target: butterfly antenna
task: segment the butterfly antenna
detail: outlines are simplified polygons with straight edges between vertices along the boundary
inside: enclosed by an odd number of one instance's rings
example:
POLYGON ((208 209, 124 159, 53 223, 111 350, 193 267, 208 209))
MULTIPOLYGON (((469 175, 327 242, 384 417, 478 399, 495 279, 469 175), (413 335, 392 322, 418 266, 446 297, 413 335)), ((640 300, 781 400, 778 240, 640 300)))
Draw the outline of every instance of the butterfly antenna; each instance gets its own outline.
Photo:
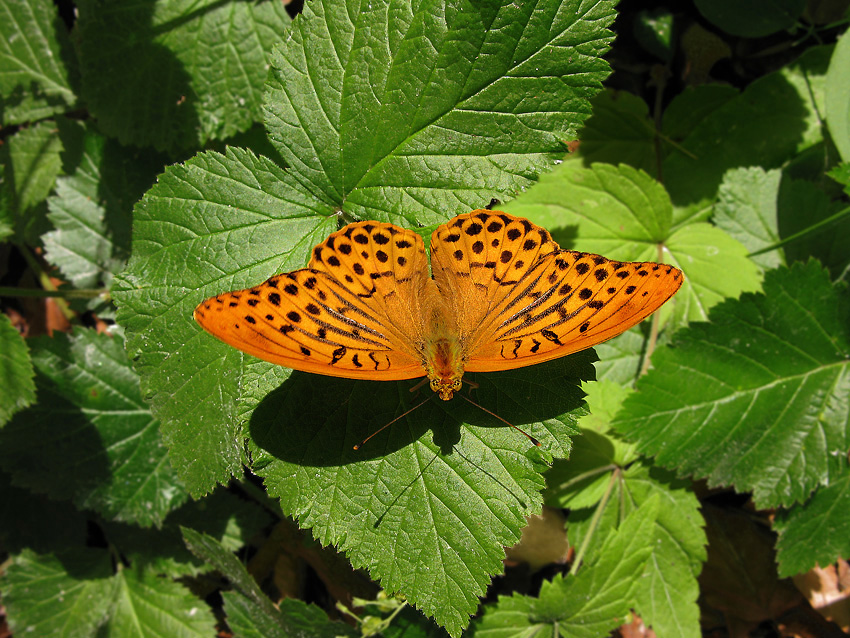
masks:
POLYGON ((372 438, 396 422, 420 407, 430 400, 434 395, 429 395, 428 397, 392 420, 374 432, 364 439, 358 444, 353 447, 354 450, 358 450, 367 442, 372 438))
POLYGON ((511 423, 488 409, 473 401, 467 397, 462 395, 459 395, 468 402, 494 417, 527 437, 535 446, 540 447, 541 445, 539 441, 535 438, 517 426, 511 423))

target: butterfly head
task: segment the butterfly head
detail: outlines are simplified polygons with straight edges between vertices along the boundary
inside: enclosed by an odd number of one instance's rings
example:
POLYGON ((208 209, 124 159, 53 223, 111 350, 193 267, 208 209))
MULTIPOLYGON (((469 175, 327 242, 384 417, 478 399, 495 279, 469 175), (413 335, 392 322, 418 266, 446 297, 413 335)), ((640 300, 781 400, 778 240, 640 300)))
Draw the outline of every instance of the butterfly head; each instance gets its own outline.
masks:
POLYGON ((445 401, 450 400, 455 392, 457 392, 461 389, 462 381, 462 376, 455 376, 446 378, 434 377, 430 377, 430 386, 433 391, 439 394, 440 398, 445 401))

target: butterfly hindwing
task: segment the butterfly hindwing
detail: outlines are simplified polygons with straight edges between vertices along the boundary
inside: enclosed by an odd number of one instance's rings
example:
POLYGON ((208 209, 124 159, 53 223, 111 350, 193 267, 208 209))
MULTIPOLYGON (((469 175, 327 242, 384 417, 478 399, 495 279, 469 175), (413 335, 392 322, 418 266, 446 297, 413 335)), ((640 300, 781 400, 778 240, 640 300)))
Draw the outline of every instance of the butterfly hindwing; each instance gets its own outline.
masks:
POLYGON ((616 262, 598 255, 560 249, 538 262, 491 313, 482 328, 483 333, 470 353, 466 369, 470 371, 485 371, 509 369, 543 362, 591 347, 616 336, 637 324, 654 312, 677 291, 683 280, 682 272, 671 266, 649 262, 616 262))

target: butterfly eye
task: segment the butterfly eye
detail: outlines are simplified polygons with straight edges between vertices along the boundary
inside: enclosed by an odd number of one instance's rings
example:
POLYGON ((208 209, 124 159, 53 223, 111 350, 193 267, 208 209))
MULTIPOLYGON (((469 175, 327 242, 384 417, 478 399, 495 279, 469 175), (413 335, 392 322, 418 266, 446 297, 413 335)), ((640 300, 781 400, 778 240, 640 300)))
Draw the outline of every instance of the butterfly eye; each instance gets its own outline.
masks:
POLYGON ((453 391, 457 391, 461 390, 462 382, 461 378, 457 378, 453 380, 451 387, 453 391))
POLYGON ((440 390, 440 384, 439 380, 435 378, 430 380, 430 385, 431 389, 435 392, 439 392, 440 390))

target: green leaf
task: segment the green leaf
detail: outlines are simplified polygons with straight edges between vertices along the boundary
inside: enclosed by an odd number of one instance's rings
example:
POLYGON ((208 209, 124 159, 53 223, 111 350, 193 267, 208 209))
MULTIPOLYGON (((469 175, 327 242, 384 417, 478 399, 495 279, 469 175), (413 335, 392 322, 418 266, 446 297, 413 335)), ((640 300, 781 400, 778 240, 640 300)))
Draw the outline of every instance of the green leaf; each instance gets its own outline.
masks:
POLYGON ((32 126, 21 129, 7 138, 0 154, 0 161, 5 165, 4 177, 8 182, 9 192, 15 212, 16 233, 19 241, 37 245, 41 234, 47 229, 45 200, 54 186, 57 177, 61 171, 61 162, 62 140, 55 123, 49 122, 41 122, 32 126))
MULTIPOLYGON (((826 93, 830 83, 828 68, 835 49, 835 44, 809 47, 794 61, 781 68, 778 72, 795 90, 804 107, 805 117, 804 121, 805 127, 797 148, 798 153, 822 143, 827 136, 823 117, 826 110, 826 93)), ((823 159, 821 159, 819 175, 823 173, 823 159)))
POLYGON ((702 15, 716 26, 730 34, 747 38, 758 38, 770 35, 778 31, 791 29, 806 8, 806 0, 752 0, 743 4, 734 0, 695 0, 696 5, 702 15))
POLYGON ((570 508, 569 535, 572 544, 579 548, 590 533, 591 551, 599 545, 597 537, 606 538, 606 532, 620 525, 623 517, 656 495, 662 504, 657 517, 651 558, 647 562, 640 587, 634 591, 634 608, 659 636, 699 636, 699 614, 696 602, 699 591, 697 577, 706 558, 705 549, 706 540, 698 510, 699 503, 686 481, 677 480, 667 471, 645 464, 632 464, 637 456, 634 445, 622 441, 611 433, 610 422, 631 392, 609 381, 587 385, 591 414, 580 421, 584 436, 577 438, 569 461, 558 460, 547 475, 547 505, 570 508), (594 512, 603 507, 597 528, 593 530, 594 512))
POLYGON ((825 117, 832 138, 844 162, 850 162, 850 38, 843 36, 837 42, 827 74, 826 83, 825 117))
POLYGON ((64 278, 76 288, 95 288, 108 287, 114 274, 122 268, 129 254, 133 205, 153 182, 164 159, 150 153, 131 151, 89 129, 85 134, 83 151, 73 175, 57 179, 56 194, 48 199, 48 217, 56 229, 43 236, 47 261, 58 267, 64 278))
MULTIPOLYGON (((727 172, 719 189, 717 201, 714 208, 714 220, 718 227, 724 230, 746 247, 751 253, 776 244, 780 240, 778 225, 778 195, 783 173, 779 170, 765 171, 759 167, 733 169, 727 172)), ((767 253, 753 256, 753 261, 765 270, 786 264, 783 255, 778 249, 767 253)))
POLYGON ((803 233, 830 217, 835 211, 825 193, 811 182, 790 179, 779 170, 765 171, 757 167, 730 170, 724 178, 714 210, 716 224, 742 243, 752 253, 757 253, 781 242, 790 242, 772 251, 752 256, 753 261, 764 269, 795 261, 805 261, 810 257, 816 257, 837 276, 843 271, 850 258, 850 219, 826 226, 809 235, 795 238, 798 233, 803 233))
POLYGON ((106 550, 78 547, 73 550, 56 555, 49 554, 39 555, 27 549, 14 558, 0 584, 10 628, 17 635, 79 637, 83 638, 95 635, 98 628, 106 621, 116 590, 110 555, 106 550))
POLYGON ((817 565, 826 566, 850 554, 850 475, 845 468, 843 475, 836 482, 817 490, 809 501, 788 511, 779 513, 774 525, 779 534, 777 544, 779 576, 786 577, 805 572, 817 565))
POLYGON ((5 469, 12 474, 16 483, 57 498, 72 498, 79 507, 95 509, 106 517, 149 525, 160 523, 168 512, 185 500, 186 495, 179 487, 160 440, 157 423, 141 399, 137 377, 126 358, 121 340, 78 328, 72 338, 62 334, 30 340, 40 401, 36 405, 18 414, 0 433, 0 458, 5 469))
POLYGON ((656 151, 654 126, 649 116, 647 104, 643 99, 625 91, 601 91, 592 101, 593 114, 589 117, 580 133, 581 141, 577 153, 571 159, 580 157, 586 167, 595 163, 624 164, 642 170, 655 178, 659 162, 656 151))
POLYGON ((249 573, 241 561, 233 553, 218 542, 215 538, 186 527, 181 527, 181 532, 186 546, 194 555, 208 563, 228 579, 236 589, 251 600, 263 614, 269 617, 277 617, 277 611, 273 603, 262 591, 259 585, 249 573))
POLYGON ((293 23, 289 39, 274 50, 267 96, 267 126, 286 161, 323 199, 342 205, 355 216, 410 225, 435 223, 486 204, 493 196, 505 202, 566 152, 564 140, 574 138, 578 126, 591 113, 588 99, 599 90, 610 69, 602 57, 612 40, 608 27, 615 16, 611 0, 546 0, 536 3, 475 3, 462 0, 431 0, 413 5, 383 0, 364 5, 356 1, 306 3, 303 14, 293 23))
POLYGON ((7 315, 0 314, 0 367, 0 426, 2 426, 17 412, 33 403, 36 397, 34 380, 34 372, 28 348, 24 340, 7 315))
POLYGON ((143 528, 133 525, 117 523, 103 523, 106 535, 111 543, 136 567, 143 566, 155 572, 175 577, 194 576, 211 568, 187 550, 181 531, 182 527, 187 526, 208 534, 229 551, 236 551, 243 548, 270 524, 269 514, 252 501, 243 500, 221 487, 212 494, 198 500, 191 500, 171 512, 159 528, 143 528))
POLYGON ((176 150, 200 146, 211 139, 221 139, 247 129, 260 118, 262 95, 272 45, 283 37, 290 20, 282 2, 191 1, 182 0, 161 5, 144 2, 127 4, 98 0, 79 1, 78 37, 82 76, 82 92, 102 131, 126 144, 176 150))
POLYGON ((645 354, 648 339, 643 326, 635 330, 630 330, 612 339, 594 347, 599 358, 595 365, 598 381, 606 380, 625 386, 631 386, 637 378, 641 368, 645 354))
POLYGON ((122 569, 115 577, 117 590, 114 604, 109 614, 109 619, 101 634, 105 638, 126 638, 156 636, 167 636, 177 638, 208 638, 214 634, 216 622, 212 612, 205 603, 181 585, 168 579, 162 578, 149 571, 122 569))
POLYGON ((610 422, 621 406, 624 399, 631 391, 624 387, 609 381, 583 384, 590 413, 580 420, 582 435, 574 440, 570 459, 556 459, 546 474, 546 504, 552 507, 576 509, 593 507, 601 501, 610 484, 611 472, 618 467, 625 467, 637 458, 634 445, 617 439, 610 435, 610 422))
POLYGON ((278 610, 237 557, 212 537, 188 528, 182 528, 183 537, 188 548, 198 557, 206 561, 224 575, 240 593, 228 592, 224 594, 228 625, 240 635, 247 636, 284 638, 304 632, 311 636, 332 638, 343 635, 354 636, 352 628, 337 621, 331 621, 325 612, 316 607, 294 599, 285 599, 278 610))
POLYGON ((274 616, 269 616, 254 602, 249 598, 236 592, 223 592, 223 597, 228 626, 241 638, 288 638, 292 636, 306 636, 310 638, 326 638, 353 637, 358 635, 355 630, 341 622, 330 620, 325 612, 316 606, 307 604, 300 600, 289 598, 282 600, 280 604, 280 611, 274 611, 274 616))
POLYGON ((633 24, 633 34, 642 47, 666 63, 672 61, 676 45, 674 41, 674 29, 675 15, 667 8, 657 8, 650 10, 644 9, 639 11, 633 24))
POLYGON ((475 631, 476 638, 506 638, 514 636, 549 635, 577 638, 598 638, 625 622, 631 606, 631 596, 636 588, 643 585, 638 579, 652 550, 653 529, 659 510, 659 498, 655 497, 630 514, 616 531, 610 534, 592 561, 586 563, 576 576, 565 577, 557 576, 551 581, 544 581, 538 599, 520 595, 500 597, 498 603, 487 605, 475 631))
POLYGON ((78 101, 71 85, 75 61, 65 25, 59 17, 56 6, 49 0, 4 0, 0 5, 0 122, 5 126, 39 120, 68 110, 78 101))
MULTIPOLYGON (((269 161, 242 150, 229 148, 226 156, 213 153, 200 154, 184 165, 170 166, 134 210, 134 249, 127 268, 113 283, 113 296, 119 307, 118 320, 127 328, 127 347, 141 376, 142 390, 162 424, 162 432, 172 460, 191 493, 197 496, 210 490, 217 482, 227 482, 232 473, 240 473, 244 455, 244 425, 249 414, 237 415, 239 405, 254 386, 242 386, 245 370, 257 361, 204 334, 191 317, 195 306, 206 297, 255 284, 276 273, 303 267, 313 246, 337 227, 331 207, 318 202, 288 174, 269 161)), ((258 367, 271 370, 276 366, 259 362, 258 367)))
POLYGON ((573 249, 602 254, 612 259, 672 262, 685 272, 685 283, 669 305, 679 321, 704 319, 709 308, 724 298, 758 288, 758 271, 746 256, 746 250, 724 232, 706 224, 691 224, 672 229, 672 205, 664 187, 644 173, 625 165, 616 166, 597 164, 586 170, 573 162, 567 162, 552 173, 542 176, 539 182, 520 197, 503 207, 506 211, 526 217, 548 228, 556 240, 573 249))
MULTIPOLYGON (((302 527, 310 527, 320 543, 337 545, 357 568, 366 568, 390 592, 402 591, 415 606, 457 635, 483 596, 493 574, 502 571, 503 547, 517 543, 527 515, 540 512, 544 464, 541 452, 518 433, 481 410, 458 399, 448 403, 431 400, 354 452, 351 447, 422 399, 408 397, 412 382, 396 383, 364 382, 320 377, 294 372, 280 388, 265 397, 253 413, 250 426, 255 472, 264 477, 269 493, 280 498, 285 513, 295 516, 302 527)), ((560 456, 567 455, 577 416, 584 412, 577 380, 592 376, 592 350, 521 371, 468 375, 478 386, 472 400, 541 440, 545 448, 560 456)))
POLYGON ((638 443, 641 453, 654 454, 659 463, 709 480, 710 485, 732 484, 740 491, 753 491, 756 504, 761 508, 803 501, 819 485, 829 484, 841 469, 840 455, 847 449, 850 386, 847 308, 839 302, 839 294, 847 295, 843 287, 833 287, 826 272, 814 261, 766 273, 763 294, 744 294, 738 302, 725 302, 712 310, 710 324, 694 325, 676 335, 673 346, 657 350, 653 358, 654 368, 638 384, 639 392, 629 397, 613 426, 638 443))
MULTIPOLYGON (((668 155, 663 164, 665 183, 674 204, 679 207, 699 208, 712 202, 724 175, 728 169, 743 166, 762 166, 765 170, 778 167, 792 157, 803 142, 809 127, 809 119, 813 114, 812 104, 808 94, 801 94, 802 88, 777 71, 756 80, 734 98, 728 99, 728 90, 716 91, 720 105, 713 101, 697 113, 705 116, 699 121, 695 121, 695 114, 688 118, 689 128, 677 127, 687 135, 668 155)), ((691 96, 699 96, 702 92, 694 92, 691 96)))

